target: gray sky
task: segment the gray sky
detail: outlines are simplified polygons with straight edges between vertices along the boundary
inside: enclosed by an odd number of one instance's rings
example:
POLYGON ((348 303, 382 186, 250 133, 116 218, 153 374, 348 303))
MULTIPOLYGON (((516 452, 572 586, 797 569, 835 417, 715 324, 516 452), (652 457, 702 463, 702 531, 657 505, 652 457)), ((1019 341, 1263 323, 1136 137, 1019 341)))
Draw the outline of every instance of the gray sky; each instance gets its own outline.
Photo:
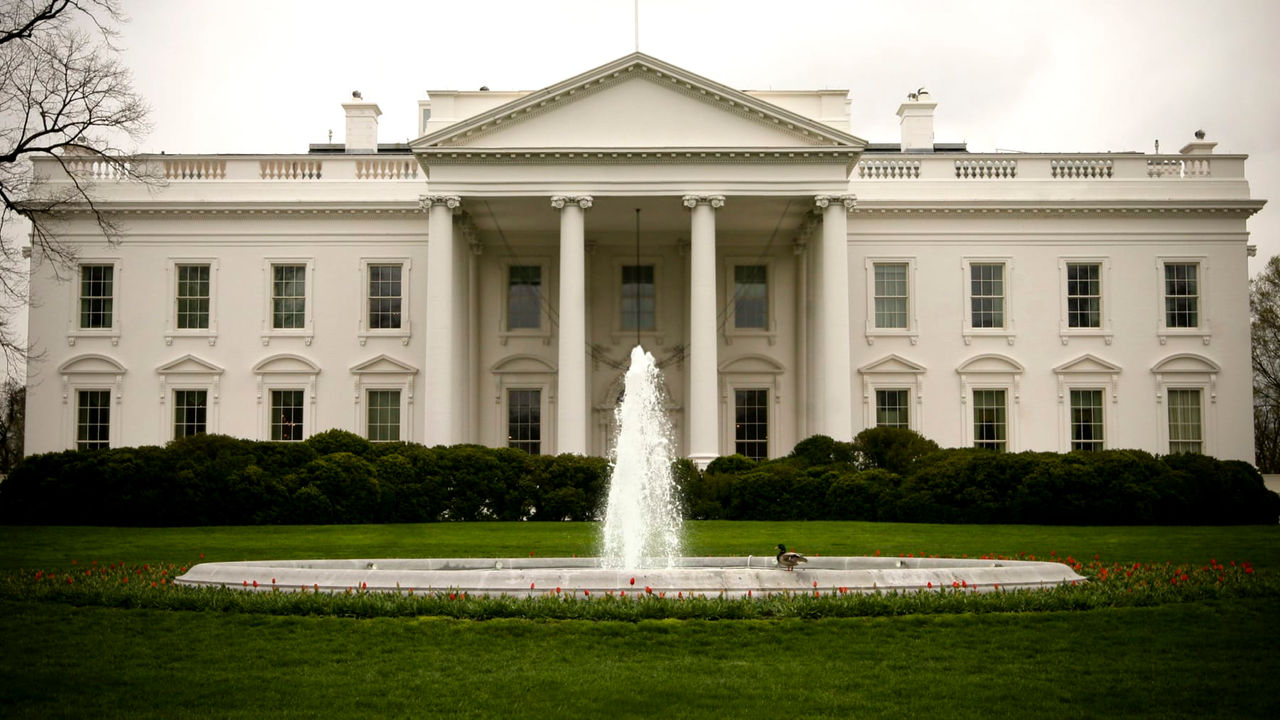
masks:
MULTIPOLYGON (((937 100, 936 140, 967 141, 974 151, 1151 151, 1157 138, 1163 152, 1175 152, 1202 127, 1225 153, 1245 153, 1253 195, 1280 203, 1280 99, 1275 74, 1280 68, 1280 0, 1100 0, 1036 1, 640 0, 640 50, 739 89, 850 89, 854 134, 873 142, 897 142, 896 108, 908 92, 925 85, 937 100)), ((139 90, 152 107, 153 131, 139 149, 175 153, 305 152, 308 142, 342 141, 345 121, 340 105, 356 89, 381 106, 380 141, 406 141, 416 134, 416 103, 430 89, 538 89, 624 55, 634 50, 633 0, 421 0, 404 2, 291 0, 124 0, 131 18, 120 41, 139 90)), ((1251 241, 1260 247, 1252 272, 1280 249, 1280 208, 1269 206, 1249 221, 1251 241)))

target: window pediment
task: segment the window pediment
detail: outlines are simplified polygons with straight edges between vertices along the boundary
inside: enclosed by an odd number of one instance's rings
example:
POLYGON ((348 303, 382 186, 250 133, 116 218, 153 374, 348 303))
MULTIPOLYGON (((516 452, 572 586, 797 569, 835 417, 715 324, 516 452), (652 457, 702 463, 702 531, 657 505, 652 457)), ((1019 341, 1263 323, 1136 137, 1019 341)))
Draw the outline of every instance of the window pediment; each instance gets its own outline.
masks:
POLYGON ((926 367, 908 360, 897 354, 891 354, 858 368, 858 372, 864 374, 921 374, 926 372, 926 367))
POLYGON ((351 367, 350 372, 357 375, 366 374, 395 374, 399 375, 410 374, 417 374, 418 369, 384 354, 381 354, 375 357, 351 367))
POLYGON ((763 355, 746 355, 724 363, 718 370, 722 373, 763 374, 781 374, 785 371, 783 366, 773 359, 763 355))
POLYGON ((1156 363, 1152 368, 1152 373, 1163 374, 1215 374, 1221 371, 1220 366, 1207 358, 1199 355, 1188 353, 1172 355, 1156 363))
POLYGON ((253 367, 253 372, 260 375, 265 374, 307 374, 314 375, 320 373, 320 368, 309 360, 301 356, 290 354, 277 354, 269 357, 261 361, 253 367))
POLYGON ((223 373, 225 369, 191 354, 187 354, 183 356, 156 368, 156 372, 161 375, 182 374, 219 375, 223 373))
POLYGON ((957 372, 961 374, 980 374, 984 373, 997 374, 1022 374, 1026 369, 1015 360, 1006 356, 997 354, 982 354, 968 359, 957 368, 957 372))
POLYGON ((98 354, 86 354, 72 358, 59 366, 58 371, 60 375, 83 374, 98 374, 121 375, 126 372, 125 367, 115 360, 107 356, 98 354))
POLYGON ((547 362, 535 356, 522 354, 510 356, 499 361, 491 367, 491 372, 495 374, 525 374, 556 373, 556 368, 547 362))
POLYGON ((1087 353, 1077 358, 1055 367, 1053 371, 1058 374, 1115 374, 1121 371, 1120 367, 1091 354, 1087 353))

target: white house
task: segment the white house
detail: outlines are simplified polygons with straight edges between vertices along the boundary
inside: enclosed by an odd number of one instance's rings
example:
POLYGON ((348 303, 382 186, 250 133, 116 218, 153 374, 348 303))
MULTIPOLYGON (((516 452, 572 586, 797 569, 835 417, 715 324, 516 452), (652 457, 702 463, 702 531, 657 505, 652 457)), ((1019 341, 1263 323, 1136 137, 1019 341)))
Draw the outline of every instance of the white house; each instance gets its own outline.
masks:
MULTIPOLYGON (((846 90, 743 92, 637 52, 535 92, 431 91, 420 105, 420 137, 406 145, 377 144, 378 105, 355 96, 346 104, 346 144, 316 145, 297 155, 153 155, 139 158, 167 181, 159 188, 118 181, 101 164, 69 158, 67 163, 126 230, 119 244, 107 244, 87 212, 70 218, 65 238, 79 251, 74 269, 34 258, 29 336, 44 354, 29 370, 26 449, 30 453, 78 447, 157 444, 197 431, 285 441, 340 427, 377 440, 521 446, 535 452, 605 454, 628 350, 640 341, 662 364, 682 453, 701 463, 724 453, 777 457, 817 432, 843 440, 877 423, 910 427, 946 446, 985 445, 1012 451, 1129 448, 1253 459, 1246 220, 1264 204, 1250 196, 1242 155, 1216 154, 1213 141, 1192 140, 1176 155, 1125 153, 979 154, 933 140, 934 100, 924 92, 900 105, 901 143, 870 143, 850 133, 846 90)), ((36 167, 51 186, 70 181, 56 161, 36 167)))

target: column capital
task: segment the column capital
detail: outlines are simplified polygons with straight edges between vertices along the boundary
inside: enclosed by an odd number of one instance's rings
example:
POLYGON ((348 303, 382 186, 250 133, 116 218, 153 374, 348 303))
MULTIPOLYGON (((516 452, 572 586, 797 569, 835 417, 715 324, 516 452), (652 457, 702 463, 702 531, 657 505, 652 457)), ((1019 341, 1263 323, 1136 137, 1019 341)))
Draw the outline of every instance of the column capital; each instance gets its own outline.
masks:
POLYGON ((682 201, 684 207, 691 209, 700 204, 708 204, 714 209, 718 209, 724 206, 725 202, 725 196, 721 195, 705 195, 689 194, 683 196, 682 201))
POLYGON ((550 198, 552 207, 556 209, 562 209, 569 204, 575 204, 584 210, 592 207, 593 203, 593 198, 589 195, 555 195, 550 198))
POLYGON ((443 194, 433 194, 429 195, 420 195, 419 200, 419 205, 421 210, 426 211, 435 205, 443 205, 452 210, 459 208, 461 204, 461 199, 459 195, 443 194))
POLYGON ((815 203, 817 207, 825 209, 833 203, 841 203, 844 205, 846 212, 853 210, 856 205, 856 196, 852 194, 845 194, 841 195, 819 195, 815 196, 815 203))

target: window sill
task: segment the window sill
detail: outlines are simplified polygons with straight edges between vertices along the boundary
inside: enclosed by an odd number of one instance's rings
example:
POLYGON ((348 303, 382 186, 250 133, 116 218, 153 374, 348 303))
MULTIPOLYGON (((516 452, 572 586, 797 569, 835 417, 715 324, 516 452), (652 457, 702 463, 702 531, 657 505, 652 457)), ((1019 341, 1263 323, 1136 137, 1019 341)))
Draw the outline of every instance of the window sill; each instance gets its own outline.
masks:
POLYGON ((1016 334, 1012 329, 1002 328, 965 328, 962 334, 963 341, 966 346, 971 345, 974 338, 981 337, 1004 338, 1009 346, 1014 345, 1016 334))
POLYGON ((392 330, 368 330, 359 332, 357 337, 360 346, 364 347, 370 339, 398 339, 403 347, 409 344, 411 337, 410 331, 401 329, 394 329, 392 330))
POLYGON ((106 329, 98 330, 82 329, 68 332, 67 337, 67 343, 69 347, 74 347, 79 339, 109 339, 112 346, 118 346, 120 335, 119 329, 106 329))
POLYGON ((900 329, 896 330, 888 329, 875 329, 877 330, 865 332, 865 337, 867 345, 873 345, 878 338, 904 338, 908 339, 911 345, 918 345, 919 333, 912 329, 900 329))
POLYGON ((216 330, 170 330, 164 334, 164 341, 167 346, 171 346, 175 339, 191 338, 192 339, 205 339, 211 347, 216 345, 218 334, 216 330))
POLYGON ((309 329, 303 330, 280 330, 263 333, 260 338, 264 347, 269 346, 273 339, 301 338, 306 346, 310 346, 314 338, 314 333, 309 329))
POLYGON ((541 341, 543 345, 549 345, 551 341, 551 332, 539 329, 531 329, 527 330, 513 330, 503 331, 499 333, 499 343, 504 346, 512 339, 536 339, 541 341))
POLYGON ((1072 338, 1091 338, 1102 337, 1106 345, 1111 345, 1113 341, 1114 335, 1110 328, 1067 328, 1061 327, 1059 332, 1061 344, 1067 346, 1072 338))
POLYGON ((723 334, 726 345, 732 345, 735 340, 760 339, 765 339, 770 346, 776 345, 777 335, 776 331, 772 329, 756 328, 726 328, 723 334))
POLYGON ((1185 337, 1200 338, 1203 345, 1208 346, 1211 342, 1212 333, 1206 328, 1161 328, 1157 334, 1158 340, 1160 345, 1166 345, 1170 337, 1185 337))

